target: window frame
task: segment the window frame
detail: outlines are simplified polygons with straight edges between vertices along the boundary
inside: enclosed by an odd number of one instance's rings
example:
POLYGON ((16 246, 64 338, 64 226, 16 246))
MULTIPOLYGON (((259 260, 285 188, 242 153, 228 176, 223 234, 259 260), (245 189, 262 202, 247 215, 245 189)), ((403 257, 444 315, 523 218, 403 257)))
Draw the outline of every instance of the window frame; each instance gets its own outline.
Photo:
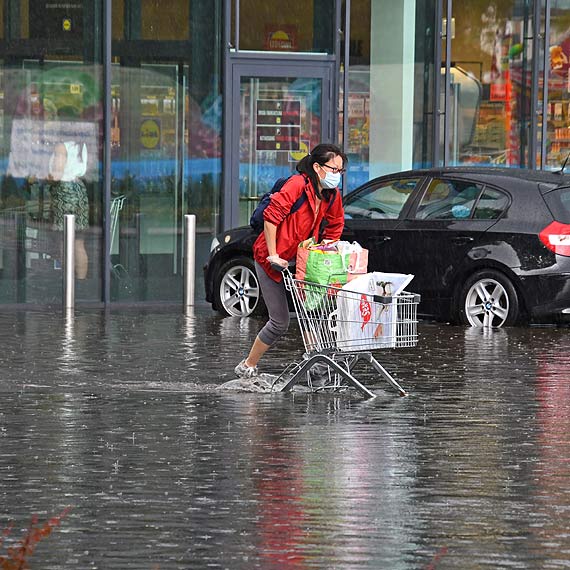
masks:
POLYGON ((474 179, 457 177, 435 176, 428 176, 424 185, 410 209, 408 220, 417 222, 450 221, 486 221, 493 220, 497 221, 503 217, 510 208, 512 204, 512 196, 507 190, 485 182, 474 179), (462 218, 447 217, 435 218, 418 218, 417 214, 422 201, 431 185, 435 180, 439 180, 447 182, 457 182, 474 184, 481 188, 475 200, 468 217, 462 218), (504 195, 507 199, 507 204, 501 213, 497 218, 476 218, 474 215, 479 205, 481 198, 487 189, 491 189, 504 195))

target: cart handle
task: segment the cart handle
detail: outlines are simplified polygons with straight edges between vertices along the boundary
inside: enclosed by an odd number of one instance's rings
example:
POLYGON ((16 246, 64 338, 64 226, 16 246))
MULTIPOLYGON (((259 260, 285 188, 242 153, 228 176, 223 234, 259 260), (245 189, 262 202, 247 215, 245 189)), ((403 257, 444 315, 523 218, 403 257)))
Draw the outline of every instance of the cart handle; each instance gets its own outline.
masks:
POLYGON ((287 262, 290 264, 286 267, 284 267, 280 265, 274 263, 270 263, 271 268, 276 271, 282 273, 286 276, 293 278, 293 274, 291 273, 289 268, 295 266, 295 262, 287 262))
POLYGON ((270 262, 270 265, 271 267, 274 271, 283 272, 287 269, 288 272, 288 269, 278 264, 270 262))

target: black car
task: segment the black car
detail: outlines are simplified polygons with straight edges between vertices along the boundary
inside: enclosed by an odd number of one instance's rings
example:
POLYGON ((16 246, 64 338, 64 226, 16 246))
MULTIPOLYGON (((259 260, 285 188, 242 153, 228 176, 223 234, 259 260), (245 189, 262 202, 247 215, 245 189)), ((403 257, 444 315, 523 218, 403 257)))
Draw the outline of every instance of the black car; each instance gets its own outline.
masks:
MULTIPOLYGON (((478 326, 501 326, 533 321, 559 322, 570 316, 570 177, 554 172, 492 168, 454 168, 415 170, 375 178, 344 197, 346 223, 342 239, 357 242, 369 250, 369 270, 415 274, 409 290, 421 294, 420 314, 438 319, 478 326)), ((249 226, 225 231, 214 239, 209 260, 205 267, 206 298, 215 309, 230 315, 245 316, 265 310, 252 263, 252 245, 256 237, 249 226)))

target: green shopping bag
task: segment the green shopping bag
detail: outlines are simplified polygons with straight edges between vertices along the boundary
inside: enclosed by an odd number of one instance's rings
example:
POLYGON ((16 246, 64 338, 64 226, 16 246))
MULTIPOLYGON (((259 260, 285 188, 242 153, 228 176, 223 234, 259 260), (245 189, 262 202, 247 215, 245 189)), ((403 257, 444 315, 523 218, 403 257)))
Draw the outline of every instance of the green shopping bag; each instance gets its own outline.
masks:
POLYGON ((297 251, 296 268, 296 278, 308 282, 315 283, 322 286, 311 287, 309 283, 304 286, 305 298, 305 309, 314 310, 318 308, 327 292, 327 287, 340 287, 347 283, 347 266, 349 254, 342 255, 337 251, 335 246, 327 245, 325 249, 319 249, 317 245, 309 248, 299 247, 297 251))

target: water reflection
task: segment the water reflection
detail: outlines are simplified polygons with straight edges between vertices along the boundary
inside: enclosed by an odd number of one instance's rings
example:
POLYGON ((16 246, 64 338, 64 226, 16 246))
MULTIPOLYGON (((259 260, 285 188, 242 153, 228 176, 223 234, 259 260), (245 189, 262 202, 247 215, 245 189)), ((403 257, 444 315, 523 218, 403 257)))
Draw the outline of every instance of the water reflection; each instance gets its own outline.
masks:
MULTIPOLYGON (((70 505, 73 509, 36 557, 41 568, 197 568, 214 567, 238 569, 307 568, 550 568, 567 566, 566 533, 570 525, 569 426, 570 412, 568 329, 540 328, 483 330, 422 323, 417 348, 379 351, 378 358, 411 393, 399 399, 386 387, 375 400, 363 400, 356 395, 266 394, 225 393, 217 389, 229 376, 238 356, 249 347, 261 323, 252 319, 225 319, 205 311, 192 314, 128 312, 119 313, 78 312, 71 322, 50 314, 0 314, 0 369, 0 517, 24 528, 32 512, 51 515, 70 505)), ((278 370, 303 352, 298 330, 293 326, 284 342, 276 346, 266 366, 278 370)))
POLYGON ((69 373, 77 369, 77 360, 75 334, 75 319, 74 310, 64 310, 63 319, 63 331, 61 347, 61 371, 69 373))
POLYGON ((185 313, 181 318, 182 344, 186 352, 186 357, 189 367, 195 367, 198 355, 196 351, 196 319, 193 307, 187 307, 185 313))
POLYGON ((568 429, 570 425, 570 356, 567 352, 559 353, 558 347, 553 346, 543 351, 538 357, 537 384, 537 400, 539 407, 537 413, 537 439, 540 446, 540 454, 533 472, 537 485, 537 507, 548 523, 540 527, 532 529, 538 541, 548 541, 558 558, 569 557, 565 541, 568 531, 568 523, 567 514, 570 509, 570 496, 568 481, 570 477, 570 437, 568 429))

